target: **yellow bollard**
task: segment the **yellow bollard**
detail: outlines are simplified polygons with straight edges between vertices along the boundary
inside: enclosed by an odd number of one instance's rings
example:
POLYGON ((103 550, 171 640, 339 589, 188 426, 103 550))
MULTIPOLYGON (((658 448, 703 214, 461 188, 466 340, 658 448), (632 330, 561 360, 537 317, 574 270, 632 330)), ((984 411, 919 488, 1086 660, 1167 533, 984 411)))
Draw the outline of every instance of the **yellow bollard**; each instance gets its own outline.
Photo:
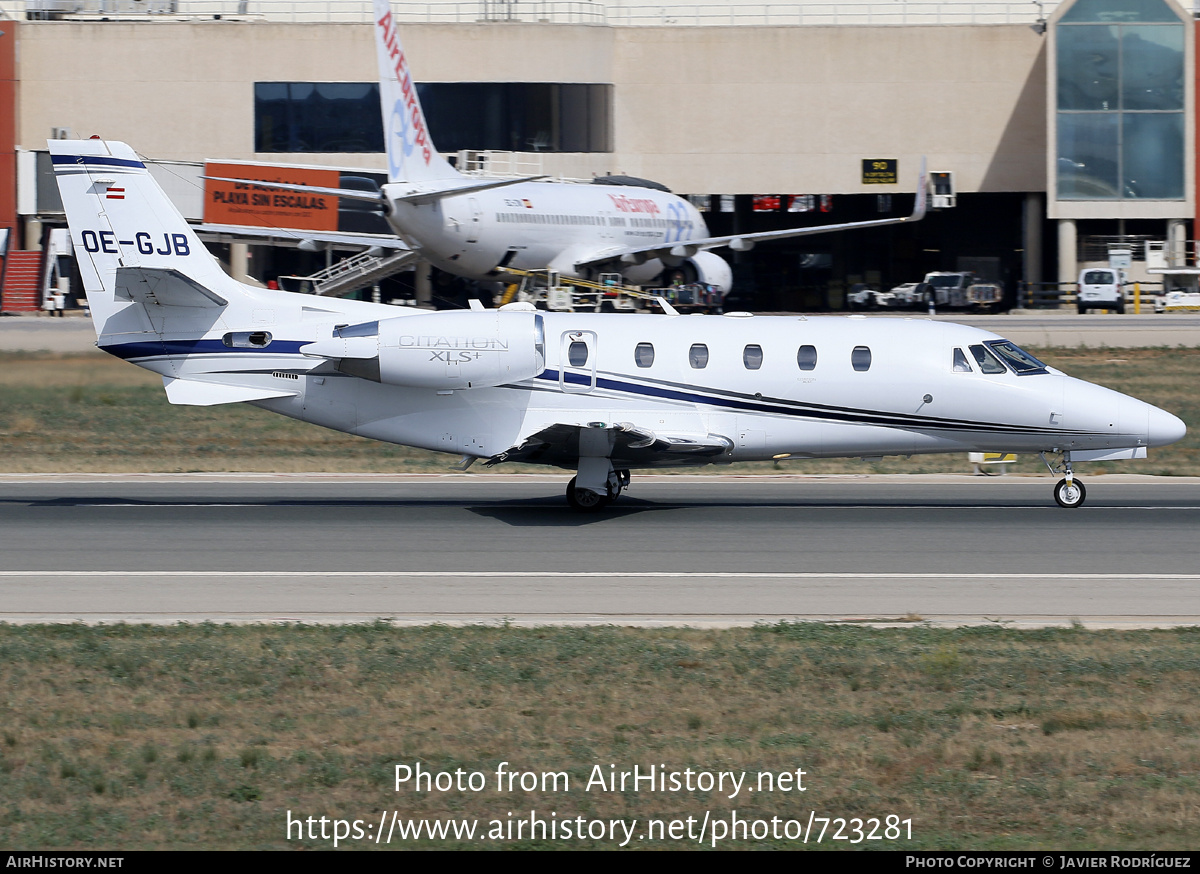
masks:
POLYGON ((1134 310, 1135 314, 1140 314, 1140 282, 1135 282, 1134 293, 1134 310))

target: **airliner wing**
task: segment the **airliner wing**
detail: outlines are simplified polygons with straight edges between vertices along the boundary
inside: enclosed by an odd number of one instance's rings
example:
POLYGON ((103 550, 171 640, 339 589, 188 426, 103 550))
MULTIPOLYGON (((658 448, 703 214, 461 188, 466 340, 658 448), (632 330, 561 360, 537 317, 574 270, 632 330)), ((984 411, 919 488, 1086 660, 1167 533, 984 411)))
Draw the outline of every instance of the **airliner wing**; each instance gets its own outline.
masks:
POLYGON ((687 258, 698 252, 727 246, 737 251, 747 251, 759 242, 849 230, 916 222, 924 218, 927 210, 928 178, 925 159, 922 158, 913 211, 910 215, 901 217, 777 230, 763 232, 694 239, 635 247, 609 249, 575 263, 577 269, 600 266, 618 260, 628 263, 641 263, 648 259, 669 256, 687 258))
POLYGON ((418 204, 432 203, 445 198, 500 188, 549 178, 543 175, 489 181, 431 189, 424 189, 420 184, 407 193, 399 193, 395 189, 407 183, 388 183, 393 190, 386 195, 382 192, 366 192, 358 190, 233 178, 207 176, 201 177, 210 180, 252 185, 258 187, 293 191, 358 200, 381 204, 388 200, 418 204))
MULTIPOLYGON (((606 427, 613 432, 613 447, 610 457, 615 464, 642 465, 650 466, 669 459, 677 465, 681 456, 709 458, 723 454, 733 448, 733 442, 724 436, 711 434, 660 433, 628 423, 617 423, 606 427)), ((513 447, 488 459, 485 463, 490 466, 504 462, 529 462, 574 467, 580 456, 580 432, 586 427, 576 424, 558 423, 545 428, 531 435, 513 447)))

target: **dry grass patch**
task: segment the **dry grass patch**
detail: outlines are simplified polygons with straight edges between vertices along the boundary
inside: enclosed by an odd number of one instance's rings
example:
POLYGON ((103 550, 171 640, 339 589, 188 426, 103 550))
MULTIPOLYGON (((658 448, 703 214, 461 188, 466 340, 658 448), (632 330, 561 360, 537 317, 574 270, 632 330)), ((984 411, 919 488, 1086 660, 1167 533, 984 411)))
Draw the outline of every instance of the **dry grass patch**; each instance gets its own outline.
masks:
POLYGON ((997 627, 951 630, 788 625, 722 631, 621 629, 394 628, 381 624, 347 627, 0 626, 0 725, 0 844, 8 847, 249 848, 328 845, 284 839, 286 813, 371 819, 396 809, 402 817, 506 819, 508 813, 638 819, 730 814, 747 817, 898 816, 913 819, 914 848, 1194 848, 1200 835, 1200 630, 1097 632, 1069 629, 1023 632, 997 627), (769 794, 586 792, 582 789, 595 766, 748 771, 806 771, 807 793, 769 794), (394 765, 420 762, 429 770, 494 772, 501 761, 516 770, 568 772, 570 792, 394 792, 394 765))

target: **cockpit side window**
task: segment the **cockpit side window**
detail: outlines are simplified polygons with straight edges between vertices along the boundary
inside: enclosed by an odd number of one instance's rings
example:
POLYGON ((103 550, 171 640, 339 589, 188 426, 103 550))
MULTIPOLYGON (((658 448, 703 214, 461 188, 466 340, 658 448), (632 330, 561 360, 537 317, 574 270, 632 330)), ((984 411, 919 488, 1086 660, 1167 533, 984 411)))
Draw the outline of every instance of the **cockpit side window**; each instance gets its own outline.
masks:
POLYGON ((981 371, 985 374, 996 374, 1005 373, 1006 369, 1003 363, 990 351, 983 345, 976 344, 969 347, 972 354, 978 364, 981 371))
POLYGON ((953 352, 953 372, 973 372, 965 354, 961 348, 954 347, 953 352))
POLYGON ((1005 362, 1017 375, 1043 374, 1048 373, 1046 365, 1024 350, 1007 340, 999 340, 995 341, 987 341, 985 345, 1005 362))

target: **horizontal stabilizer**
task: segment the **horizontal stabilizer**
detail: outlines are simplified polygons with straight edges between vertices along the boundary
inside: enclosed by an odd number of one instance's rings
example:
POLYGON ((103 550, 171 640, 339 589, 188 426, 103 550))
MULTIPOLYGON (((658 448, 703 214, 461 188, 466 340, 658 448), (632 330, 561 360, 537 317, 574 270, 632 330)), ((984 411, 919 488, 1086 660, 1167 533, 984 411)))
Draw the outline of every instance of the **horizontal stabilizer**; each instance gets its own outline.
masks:
POLYGON ((208 406, 294 396, 298 395, 298 391, 284 391, 254 387, 205 382, 187 379, 179 379, 163 376, 163 382, 169 402, 178 405, 208 406))
POLYGON ((223 307, 227 305, 227 300, 176 270, 169 268, 135 267, 119 267, 116 271, 116 298, 136 301, 146 305, 181 307, 223 307))

